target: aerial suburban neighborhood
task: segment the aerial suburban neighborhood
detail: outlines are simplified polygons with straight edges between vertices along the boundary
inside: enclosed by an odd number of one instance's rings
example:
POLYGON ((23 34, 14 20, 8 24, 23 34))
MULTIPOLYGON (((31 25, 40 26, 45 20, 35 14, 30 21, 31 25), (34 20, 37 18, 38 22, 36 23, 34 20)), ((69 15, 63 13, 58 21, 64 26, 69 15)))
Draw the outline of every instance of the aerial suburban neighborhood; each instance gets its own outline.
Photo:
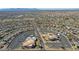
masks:
POLYGON ((0 51, 17 51, 15 50, 22 51, 78 51, 79 49, 79 9, 56 9, 58 10, 54 9, 39 9, 31 8, 33 9, 26 8, 22 9, 24 8, 16 8, 14 9, 1 9, 0 12, 0 51))

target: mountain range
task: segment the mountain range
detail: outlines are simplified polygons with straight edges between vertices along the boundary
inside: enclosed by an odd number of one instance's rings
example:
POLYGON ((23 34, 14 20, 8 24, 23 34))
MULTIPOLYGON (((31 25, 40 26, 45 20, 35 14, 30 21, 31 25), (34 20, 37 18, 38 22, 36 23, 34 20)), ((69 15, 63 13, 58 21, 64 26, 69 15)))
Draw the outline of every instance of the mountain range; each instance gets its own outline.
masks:
POLYGON ((8 11, 6 12, 11 11, 19 11, 17 12, 24 11, 28 11, 26 12, 31 11, 79 11, 79 8, 0 8, 0 11, 8 11))

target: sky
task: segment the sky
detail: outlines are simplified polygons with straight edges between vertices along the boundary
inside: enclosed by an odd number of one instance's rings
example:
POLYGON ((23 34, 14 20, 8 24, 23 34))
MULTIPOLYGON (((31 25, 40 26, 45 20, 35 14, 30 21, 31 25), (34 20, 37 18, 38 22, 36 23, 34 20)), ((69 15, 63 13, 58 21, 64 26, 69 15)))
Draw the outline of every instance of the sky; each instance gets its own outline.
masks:
POLYGON ((0 8, 78 8, 79 6, 79 0, 0 0, 0 8))

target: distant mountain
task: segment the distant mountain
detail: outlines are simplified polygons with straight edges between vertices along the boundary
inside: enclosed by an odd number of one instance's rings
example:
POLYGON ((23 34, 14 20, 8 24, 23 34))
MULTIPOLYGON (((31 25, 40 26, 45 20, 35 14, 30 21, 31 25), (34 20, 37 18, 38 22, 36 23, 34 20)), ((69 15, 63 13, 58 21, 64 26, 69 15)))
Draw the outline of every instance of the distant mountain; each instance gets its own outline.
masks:
POLYGON ((6 12, 11 11, 15 11, 13 12, 20 11, 18 12, 23 11, 39 11, 39 9, 33 8, 3 8, 5 9, 0 9, 0 11, 8 11, 6 12))
POLYGON ((5 12, 3 11, 8 12, 9 11, 14 12, 27 11, 27 12, 30 11, 79 11, 79 8, 2 8, 4 9, 0 9, 1 13, 2 11, 5 12))
POLYGON ((79 8, 39 8, 39 10, 46 11, 79 11, 79 8))

